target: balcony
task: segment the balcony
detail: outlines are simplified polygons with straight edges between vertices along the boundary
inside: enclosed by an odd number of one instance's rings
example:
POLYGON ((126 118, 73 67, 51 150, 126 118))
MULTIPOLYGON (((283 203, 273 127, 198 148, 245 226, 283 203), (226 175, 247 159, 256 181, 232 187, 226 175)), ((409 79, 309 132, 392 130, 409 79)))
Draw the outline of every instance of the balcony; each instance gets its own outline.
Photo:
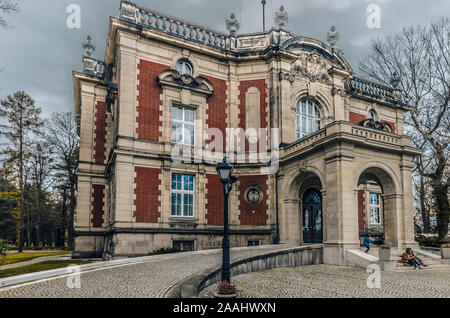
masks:
POLYGON ((393 151, 403 151, 405 148, 414 149, 410 147, 411 143, 411 139, 408 137, 364 127, 354 125, 348 122, 339 121, 330 124, 318 131, 294 142, 280 150, 280 158, 283 160, 287 160, 300 154, 305 153, 314 149, 318 146, 327 144, 329 142, 336 139, 345 140, 349 142, 379 148, 388 148, 393 151))

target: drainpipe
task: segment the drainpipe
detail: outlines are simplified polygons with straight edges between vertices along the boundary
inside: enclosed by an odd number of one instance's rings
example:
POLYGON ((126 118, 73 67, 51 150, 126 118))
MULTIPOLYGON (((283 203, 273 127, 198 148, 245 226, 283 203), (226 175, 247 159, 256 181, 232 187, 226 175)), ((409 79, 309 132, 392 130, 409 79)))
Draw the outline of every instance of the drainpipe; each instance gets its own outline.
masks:
POLYGON ((275 181, 275 189, 276 201, 275 199, 276 205, 276 224, 274 240, 274 244, 278 244, 280 243, 279 224, 279 206, 278 201, 279 203, 278 196, 278 187, 279 171, 277 171, 275 175, 276 180, 275 181))

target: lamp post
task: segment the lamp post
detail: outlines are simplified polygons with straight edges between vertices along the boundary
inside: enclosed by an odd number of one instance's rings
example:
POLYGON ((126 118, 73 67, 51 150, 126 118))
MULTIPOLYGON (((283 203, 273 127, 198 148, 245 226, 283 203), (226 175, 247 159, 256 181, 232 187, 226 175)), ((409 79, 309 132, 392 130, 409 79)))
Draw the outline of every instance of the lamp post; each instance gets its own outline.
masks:
POLYGON ((228 164, 225 157, 223 162, 219 164, 216 169, 218 173, 219 178, 223 185, 225 201, 224 199, 224 234, 222 246, 222 268, 221 272, 222 276, 222 281, 226 281, 230 284, 230 252, 229 229, 228 206, 228 197, 233 185, 237 180, 237 178, 231 175, 234 169, 234 164, 228 164))

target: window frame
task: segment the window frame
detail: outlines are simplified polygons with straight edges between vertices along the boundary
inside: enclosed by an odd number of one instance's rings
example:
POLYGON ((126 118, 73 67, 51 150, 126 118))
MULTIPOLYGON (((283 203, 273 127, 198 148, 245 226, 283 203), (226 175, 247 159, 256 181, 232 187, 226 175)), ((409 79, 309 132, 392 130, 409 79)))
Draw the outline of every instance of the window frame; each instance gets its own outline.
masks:
POLYGON ((369 207, 370 221, 370 225, 381 225, 381 196, 379 193, 369 192, 369 207), (377 203, 373 203, 372 197, 373 195, 377 197, 377 203), (378 222, 375 221, 375 211, 377 211, 377 214, 378 222))
POLYGON ((322 121, 322 115, 321 110, 318 104, 308 99, 300 99, 297 103, 295 111, 295 135, 297 140, 307 137, 307 136, 316 132, 323 128, 322 121), (303 104, 305 104, 305 112, 303 112, 303 104))
POLYGON ((195 209, 196 191, 196 176, 191 174, 187 174, 175 172, 172 172, 170 180, 170 218, 175 219, 195 219, 196 217, 195 209), (181 201, 180 205, 181 209, 180 211, 180 215, 176 215, 172 214, 173 210, 172 208, 173 206, 172 198, 173 194, 181 194, 181 201), (185 194, 192 195, 192 216, 185 214, 185 207, 184 200, 185 194), (180 175, 181 177, 181 190, 175 189, 173 187, 173 176, 180 175), (192 177, 192 190, 184 190, 185 178, 183 177, 192 177))
POLYGON ((171 119, 171 143, 189 147, 196 147, 196 131, 195 127, 196 113, 196 109, 194 108, 181 105, 173 103, 171 110, 172 114, 171 119), (178 142, 177 140, 174 140, 174 124, 181 124, 182 130, 182 142, 178 142), (192 143, 185 143, 186 131, 186 126, 191 126, 193 129, 193 138, 192 143), (182 119, 180 120, 174 118, 174 111, 175 107, 182 110, 182 119), (193 121, 191 122, 186 121, 186 110, 189 110, 193 112, 193 121))
POLYGON ((371 119, 375 121, 379 120, 378 119, 378 116, 376 111, 374 109, 370 109, 372 110, 369 110, 368 115, 368 119, 371 119), (371 116, 371 113, 373 113, 374 117, 373 115, 373 119, 371 116))
POLYGON ((179 59, 176 63, 176 69, 181 75, 190 76, 192 77, 194 73, 193 67, 191 63, 186 59, 179 59), (186 67, 186 64, 189 68, 190 73, 186 73, 185 71, 186 67), (179 65, 181 66, 181 70, 179 70, 179 65))

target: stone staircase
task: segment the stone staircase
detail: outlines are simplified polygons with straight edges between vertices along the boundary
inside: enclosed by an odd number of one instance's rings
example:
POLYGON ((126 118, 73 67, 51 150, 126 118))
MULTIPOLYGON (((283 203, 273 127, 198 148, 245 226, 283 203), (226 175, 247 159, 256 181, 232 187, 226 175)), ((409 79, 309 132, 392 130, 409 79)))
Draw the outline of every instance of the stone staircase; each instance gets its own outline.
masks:
MULTIPOLYGON (((420 250, 414 250, 414 252, 424 263, 428 267, 422 267, 421 270, 427 270, 425 271, 446 269, 450 270, 450 264, 442 264, 440 256, 434 254, 430 252, 425 251, 418 249, 420 250)), ((394 260, 396 263, 396 272, 404 272, 411 271, 415 270, 414 266, 404 266, 401 262, 401 257, 404 250, 395 249, 391 249, 391 260, 394 260)), ((378 258, 378 248, 371 248, 369 254, 378 258)))

